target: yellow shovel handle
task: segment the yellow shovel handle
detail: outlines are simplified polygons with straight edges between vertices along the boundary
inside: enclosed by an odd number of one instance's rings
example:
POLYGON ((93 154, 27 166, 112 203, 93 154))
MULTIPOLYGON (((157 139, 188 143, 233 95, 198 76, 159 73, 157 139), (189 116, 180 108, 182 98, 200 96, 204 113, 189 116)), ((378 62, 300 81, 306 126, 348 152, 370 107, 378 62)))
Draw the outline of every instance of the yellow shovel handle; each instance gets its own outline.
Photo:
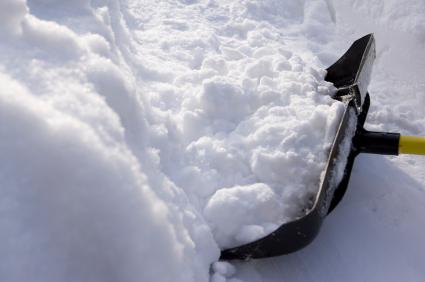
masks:
POLYGON ((402 154, 408 154, 425 155, 425 137, 407 136, 400 136, 399 143, 399 153, 402 154))

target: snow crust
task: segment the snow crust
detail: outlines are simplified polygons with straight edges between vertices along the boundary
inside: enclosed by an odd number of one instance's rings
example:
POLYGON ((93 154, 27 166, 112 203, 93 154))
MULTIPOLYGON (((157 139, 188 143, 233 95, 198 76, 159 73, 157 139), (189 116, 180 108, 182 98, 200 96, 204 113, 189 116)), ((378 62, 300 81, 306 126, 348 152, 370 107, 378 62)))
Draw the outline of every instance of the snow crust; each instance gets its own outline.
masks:
MULTIPOLYGON (((423 81, 425 4, 421 0, 393 1, 245 0, 105 1, 1 0, 0 5, 0 186, 0 281, 221 281, 280 281, 283 275, 279 270, 268 271, 272 265, 292 265, 294 272, 307 273, 289 259, 256 265, 218 262, 219 248, 234 246, 257 239, 271 232, 283 222, 300 215, 316 191, 343 108, 342 104, 330 99, 334 87, 323 81, 325 69, 357 38, 369 32, 376 32, 378 47, 377 69, 370 88, 379 107, 372 104, 369 127, 376 130, 402 130, 406 134, 425 135, 423 81)), ((417 158, 402 157, 384 165, 400 184, 407 182, 413 199, 420 199, 412 190, 424 191, 425 175, 421 169, 425 163, 417 158), (401 175, 400 171, 408 171, 414 180, 401 175)), ((324 281, 349 281, 341 269, 332 279, 325 279, 327 273, 318 271, 315 277, 324 281)), ((383 177, 382 163, 365 162, 368 178, 375 171, 383 177)), ((405 275, 412 281, 423 274, 412 261, 415 268, 405 275)), ((389 208, 399 196, 416 206, 409 197, 395 193, 386 202, 389 208)), ((295 275, 288 270, 288 279, 310 281, 307 275, 295 275)), ((356 271, 351 281, 368 280, 356 271)), ((388 276, 375 274, 373 281, 388 280, 388 276)), ((410 208, 406 215, 421 214, 422 210, 410 208)), ((424 234, 422 229, 408 228, 412 234, 424 234)), ((333 271, 344 260, 334 258, 333 271)), ((365 187, 365 182, 354 179, 354 185, 365 187)), ((360 250, 361 242, 346 250, 360 250)), ((317 246, 312 261, 319 262, 317 246)), ((417 238, 401 237, 414 243, 417 238)), ((370 219, 371 231, 377 223, 370 219)), ((392 221, 382 215, 386 224, 392 221)))

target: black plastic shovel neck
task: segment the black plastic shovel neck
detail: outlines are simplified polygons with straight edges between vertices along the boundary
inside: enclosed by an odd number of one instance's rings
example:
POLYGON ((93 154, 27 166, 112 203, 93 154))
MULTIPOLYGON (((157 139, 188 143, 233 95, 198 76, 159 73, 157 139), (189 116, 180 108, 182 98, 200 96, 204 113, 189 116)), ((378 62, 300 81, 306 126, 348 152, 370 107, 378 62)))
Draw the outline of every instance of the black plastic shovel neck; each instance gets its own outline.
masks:
POLYGON ((400 133, 394 133, 367 131, 364 127, 370 106, 370 96, 368 92, 365 97, 359 114, 357 117, 357 126, 356 133, 352 141, 351 151, 348 157, 347 162, 342 179, 334 193, 328 213, 331 213, 341 201, 346 193, 351 175, 351 173, 356 157, 361 153, 365 153, 387 155, 398 155, 399 151, 399 145, 400 133))
POLYGON ((353 140, 353 145, 359 153, 365 153, 387 155, 399 155, 399 146, 400 134, 396 133, 378 132, 368 131, 362 128, 355 136, 353 140))
POLYGON ((370 96, 367 92, 360 114, 358 116, 357 128, 356 133, 353 139, 352 144, 352 149, 356 154, 363 153, 386 155, 399 155, 399 147, 400 133, 395 133, 383 132, 369 131, 364 128, 364 126, 370 106, 370 96))

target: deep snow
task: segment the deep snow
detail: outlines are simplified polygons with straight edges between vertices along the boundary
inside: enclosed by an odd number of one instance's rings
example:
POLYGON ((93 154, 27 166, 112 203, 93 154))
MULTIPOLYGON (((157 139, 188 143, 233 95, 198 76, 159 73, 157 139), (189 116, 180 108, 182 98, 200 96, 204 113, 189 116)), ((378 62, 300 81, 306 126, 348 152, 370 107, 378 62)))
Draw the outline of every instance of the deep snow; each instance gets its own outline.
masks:
POLYGON ((332 87, 323 81, 324 69, 343 53, 352 41, 369 32, 376 33, 378 55, 370 88, 372 101, 367 127, 376 130, 391 130, 413 135, 425 135, 424 85, 425 63, 425 3, 419 0, 397 1, 254 1, 100 1, 0 0, 0 198, 0 281, 7 281, 297 281, 420 281, 425 275, 423 268, 425 227, 422 217, 425 198, 425 159, 407 155, 396 158, 363 156, 357 160, 347 197, 326 222, 317 240, 300 253, 280 258, 232 265, 217 261, 220 246, 228 246, 251 240, 271 231, 282 221, 299 213, 300 205, 315 189, 342 107, 327 96, 333 92, 332 87))

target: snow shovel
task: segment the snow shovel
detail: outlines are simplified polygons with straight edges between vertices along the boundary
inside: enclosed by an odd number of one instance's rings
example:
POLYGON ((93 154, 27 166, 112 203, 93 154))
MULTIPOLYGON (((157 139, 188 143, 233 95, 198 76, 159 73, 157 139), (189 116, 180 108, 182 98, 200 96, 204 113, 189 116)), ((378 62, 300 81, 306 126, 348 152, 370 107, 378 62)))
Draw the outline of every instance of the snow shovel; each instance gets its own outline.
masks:
POLYGON ((375 42, 373 34, 369 34, 355 41, 348 50, 340 59, 327 69, 325 80, 333 83, 337 90, 333 98, 346 103, 345 111, 341 118, 337 132, 330 150, 323 178, 313 204, 304 215, 292 221, 285 223, 269 235, 250 243, 221 251, 221 260, 239 259, 244 260, 277 256, 292 253, 308 245, 317 236, 324 219, 338 204, 346 192, 355 158, 360 153, 367 153, 387 155, 410 154, 420 154, 425 155, 425 137, 402 136, 398 133, 374 132, 365 130, 364 125, 370 105, 370 97, 367 90, 370 79, 372 67, 375 57, 375 42))

